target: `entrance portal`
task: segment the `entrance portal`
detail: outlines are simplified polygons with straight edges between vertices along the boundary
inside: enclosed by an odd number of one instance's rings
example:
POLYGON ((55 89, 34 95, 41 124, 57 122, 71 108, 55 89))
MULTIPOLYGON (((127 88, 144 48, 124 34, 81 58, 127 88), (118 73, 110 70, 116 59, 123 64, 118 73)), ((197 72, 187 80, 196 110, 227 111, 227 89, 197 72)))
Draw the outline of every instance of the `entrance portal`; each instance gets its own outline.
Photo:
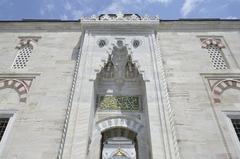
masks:
POLYGON ((112 128, 114 129, 109 129, 103 132, 102 135, 102 145, 101 143, 102 149, 102 155, 101 159, 135 159, 139 158, 137 156, 138 147, 137 149, 137 137, 136 139, 137 134, 134 132, 128 129, 124 128, 112 128))

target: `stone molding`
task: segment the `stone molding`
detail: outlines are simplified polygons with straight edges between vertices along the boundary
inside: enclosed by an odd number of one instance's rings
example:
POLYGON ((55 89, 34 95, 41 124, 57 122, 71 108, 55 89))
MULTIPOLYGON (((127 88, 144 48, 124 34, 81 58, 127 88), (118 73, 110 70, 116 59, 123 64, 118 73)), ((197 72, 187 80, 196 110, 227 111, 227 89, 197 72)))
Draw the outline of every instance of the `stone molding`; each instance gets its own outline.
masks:
POLYGON ((151 17, 147 15, 145 15, 142 17, 137 14, 126 14, 119 13, 115 14, 103 14, 99 16, 93 15, 90 17, 83 17, 82 16, 81 21, 150 21, 154 20, 153 21, 157 20, 158 21, 160 20, 158 16, 152 17, 151 17))
POLYGON ((200 39, 202 43, 202 48, 207 48, 211 45, 213 45, 219 48, 220 49, 225 48, 225 46, 223 42, 220 40, 222 39, 211 37, 208 38, 200 39))
POLYGON ((141 123, 141 122, 136 120, 121 116, 122 117, 114 117, 105 119, 98 122, 97 122, 96 126, 97 124, 97 130, 101 132, 105 131, 106 130, 111 128, 120 127, 129 129, 138 134, 142 129, 144 127, 141 123))
POLYGON ((228 73, 224 74, 202 74, 207 81, 209 87, 211 98, 212 99, 214 103, 221 103, 221 93, 222 95, 224 91, 228 89, 236 89, 240 90, 240 74, 237 74, 228 73))
POLYGON ((70 112, 71 114, 73 100, 75 89, 77 82, 78 73, 79 69, 79 65, 81 57, 81 54, 79 50, 79 53, 77 57, 75 65, 73 78, 72 82, 72 86, 71 88, 69 97, 66 111, 65 116, 63 128, 60 144, 58 151, 57 158, 58 159, 62 159, 63 153, 64 148, 67 134, 68 126, 70 118, 70 112))
POLYGON ((18 93, 19 97, 19 102, 26 103, 27 101, 27 95, 31 86, 33 79, 34 79, 40 74, 0 74, 0 90, 2 89, 9 88, 13 89, 18 93))
POLYGON ((41 37, 39 36, 21 36, 19 37, 18 38, 18 43, 16 47, 16 49, 20 49, 25 46, 30 46, 32 49, 34 45, 38 42, 41 37))
POLYGON ((175 114, 174 110, 171 105, 170 102, 168 90, 168 86, 167 85, 163 62, 163 58, 159 47, 157 39, 155 37, 151 37, 154 39, 153 46, 155 48, 156 54, 156 59, 155 63, 158 74, 159 78, 158 80, 156 79, 160 87, 159 90, 159 92, 161 92, 162 103, 163 107, 162 110, 164 110, 165 118, 166 130, 165 130, 167 135, 165 139, 165 140, 168 144, 169 159, 180 159, 180 154, 177 140, 175 126, 175 120, 174 118, 175 114))
POLYGON ((146 15, 147 16, 140 17, 139 15, 135 14, 124 14, 121 13, 117 14, 105 14, 98 16, 94 15, 90 17, 82 17, 80 20, 81 23, 84 29, 89 29, 93 27, 93 28, 97 29, 103 29, 103 30, 108 28, 115 29, 121 28, 122 29, 128 29, 132 28, 135 29, 143 27, 153 28, 154 29, 155 27, 156 29, 159 24, 159 17, 150 17, 146 15), (103 27, 101 28, 101 26, 105 26, 103 27))

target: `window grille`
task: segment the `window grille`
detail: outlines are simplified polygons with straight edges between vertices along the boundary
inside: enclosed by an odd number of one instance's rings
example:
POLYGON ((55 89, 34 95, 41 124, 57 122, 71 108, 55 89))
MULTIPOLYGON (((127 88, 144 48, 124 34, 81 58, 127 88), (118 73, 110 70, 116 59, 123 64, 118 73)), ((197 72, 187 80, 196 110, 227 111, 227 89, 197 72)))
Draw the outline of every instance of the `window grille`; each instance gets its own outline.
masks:
POLYGON ((210 45, 207 47, 208 53, 209 53, 213 68, 218 70, 227 69, 228 69, 228 67, 223 57, 221 49, 216 46, 212 45, 210 45))
POLYGON ((233 125, 236 133, 238 137, 239 141, 240 141, 240 119, 231 119, 233 125))
POLYGON ((130 111, 135 110, 139 110, 139 97, 137 96, 98 96, 97 103, 98 101, 98 105, 101 110, 125 110, 130 111))
POLYGON ((12 68, 17 69, 21 69, 25 68, 31 54, 33 49, 31 46, 25 46, 21 48, 18 53, 14 61, 12 68))
POLYGON ((8 123, 9 119, 10 118, 0 118, 0 141, 2 138, 8 123))

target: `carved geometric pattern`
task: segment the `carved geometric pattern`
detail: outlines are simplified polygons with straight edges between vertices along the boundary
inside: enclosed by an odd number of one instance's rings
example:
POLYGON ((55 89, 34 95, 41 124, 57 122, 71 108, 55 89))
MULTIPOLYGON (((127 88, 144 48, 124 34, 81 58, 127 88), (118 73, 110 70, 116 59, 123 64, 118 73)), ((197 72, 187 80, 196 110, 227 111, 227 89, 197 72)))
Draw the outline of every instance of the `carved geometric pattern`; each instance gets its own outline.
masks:
POLYGON ((22 68, 26 67, 26 63, 27 63, 31 54, 32 53, 34 44, 37 43, 40 37, 36 37, 30 36, 28 37, 19 37, 19 42, 17 46, 15 46, 17 47, 15 48, 19 50, 17 55, 13 63, 12 68, 15 69, 24 69, 22 68))
POLYGON ((158 16, 154 17, 150 17, 147 15, 146 15, 142 17, 137 14, 125 14, 120 13, 116 14, 103 14, 99 16, 93 15, 90 17, 83 17, 82 16, 81 21, 129 21, 127 22, 132 21, 144 21, 159 20, 159 17, 158 16))
POLYGON ((128 55, 128 60, 126 66, 125 70, 126 68, 125 77, 128 78, 134 78, 138 76, 139 74, 139 72, 137 68, 135 63, 133 63, 131 55, 128 55))
POLYGON ((212 38, 208 38, 206 39, 201 39, 202 43, 202 48, 204 48, 208 50, 208 54, 209 53, 213 68, 216 69, 220 70, 223 69, 228 69, 228 67, 223 56, 223 53, 221 49, 226 47, 224 45, 221 40, 221 39, 212 38))
POLYGON ((220 75, 214 75, 211 77, 206 77, 211 91, 211 95, 214 102, 215 103, 220 103, 221 101, 221 93, 222 95, 224 91, 228 89, 235 89, 240 90, 240 76, 231 76, 231 74, 227 75, 228 74, 223 75, 219 74, 220 75))
POLYGON ((0 74, 0 90, 2 89, 9 88, 13 89, 18 93, 19 97, 19 102, 21 102, 26 103, 27 99, 27 95, 31 86, 33 79, 39 74, 29 74, 25 75, 13 74, 12 75, 6 74, 0 74))
POLYGON ((27 66, 26 65, 26 64, 28 61, 33 49, 32 46, 25 46, 19 50, 18 55, 17 55, 13 64, 12 68, 17 69, 21 69, 27 66))
POLYGON ((213 68, 219 70, 224 69, 228 69, 228 66, 227 66, 222 54, 222 51, 217 47, 213 45, 209 45, 207 49, 210 56, 210 57, 212 64, 213 68))
POLYGON ((114 117, 116 118, 106 119, 101 121, 97 123, 97 130, 101 132, 103 132, 108 129, 113 128, 118 128, 116 127, 121 128, 125 128, 129 129, 138 134, 143 128, 144 127, 141 123, 131 119, 129 119, 122 117, 114 117))
POLYGON ((104 63, 104 65, 101 70, 99 74, 99 76, 106 79, 113 78, 114 76, 114 66, 112 61, 112 57, 109 53, 108 58, 108 59, 106 63, 104 63))
POLYGON ((135 110, 139 110, 139 97, 135 96, 99 96, 98 99, 98 105, 99 109, 104 110, 129 110, 127 111, 135 110))
POLYGON ((136 78, 139 77, 139 72, 135 63, 133 63, 131 55, 125 55, 127 56, 125 60, 122 60, 121 59, 121 57, 115 56, 111 54, 108 55, 108 59, 107 61, 102 68, 99 74, 99 78, 100 77, 104 79, 116 78, 117 79, 123 78, 125 75, 125 78, 130 79, 136 78), (119 63, 121 62, 124 68, 118 67, 122 65, 119 65, 119 63), (119 59, 121 60, 120 62, 114 59, 119 59), (116 75, 121 75, 118 77, 116 77, 116 75), (118 73, 121 72, 123 73, 118 73))

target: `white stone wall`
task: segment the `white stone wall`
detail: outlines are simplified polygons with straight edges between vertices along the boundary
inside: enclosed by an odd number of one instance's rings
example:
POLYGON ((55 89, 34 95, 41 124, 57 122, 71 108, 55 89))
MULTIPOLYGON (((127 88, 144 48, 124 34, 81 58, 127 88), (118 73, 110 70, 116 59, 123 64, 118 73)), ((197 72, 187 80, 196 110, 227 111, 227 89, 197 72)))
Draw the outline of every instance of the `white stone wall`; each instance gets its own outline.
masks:
MULTIPOLYGON (((226 78, 231 73, 239 73, 240 58, 238 41, 240 40, 239 36, 239 32, 217 31, 179 31, 172 32, 168 31, 162 31, 158 32, 158 41, 163 58, 170 99, 170 103, 174 109, 175 113, 176 130, 177 134, 177 140, 179 145, 181 158, 186 159, 197 158, 201 159, 220 158, 236 158, 240 157, 232 149, 232 145, 226 143, 230 138, 224 138, 222 133, 230 133, 229 129, 223 121, 223 115, 220 116, 222 110, 219 106, 225 104, 223 103, 217 105, 211 101, 211 97, 208 92, 207 87, 209 87, 204 76, 200 73, 208 73, 214 76, 217 74, 226 74, 226 78), (214 70, 212 67, 209 56, 206 49, 201 48, 200 36, 216 36, 220 37, 224 40, 226 47, 222 50, 230 66, 230 70, 214 70)), ((232 99, 224 105, 229 105, 223 109, 226 110, 239 111, 239 101, 236 97, 234 101, 231 97, 227 97, 232 99)), ((240 96, 240 92, 239 90, 235 92, 240 96)))
MULTIPOLYGON (((14 119, 8 132, 5 144, 0 146, 0 158, 7 159, 51 159, 57 157, 61 141, 66 110, 69 103, 69 99, 75 67, 76 58, 79 52, 78 47, 82 47, 76 86, 63 157, 74 159, 86 157, 88 143, 94 126, 90 124, 94 115, 90 106, 94 106, 93 99, 93 81, 103 59, 107 58, 106 48, 96 48, 98 37, 108 38, 111 45, 115 37, 127 37, 126 43, 130 43, 132 39, 139 38, 143 40, 141 46, 133 51, 133 60, 137 60, 146 81, 146 85, 149 119, 149 123, 152 153, 152 158, 177 159, 175 152, 171 151, 177 147, 174 143, 174 133, 170 135, 172 122, 163 120, 171 118, 175 127, 176 137, 181 159, 191 159, 195 158, 202 159, 239 159, 239 146, 230 123, 226 112, 233 111, 238 114, 240 110, 239 99, 240 94, 239 90, 227 90, 222 94, 220 103, 214 102, 208 79, 212 78, 223 79, 228 78, 236 80, 240 79, 240 47, 239 24, 235 22, 161 22, 158 27, 150 28, 145 35, 143 31, 146 26, 138 27, 139 31, 133 32, 134 28, 129 31, 127 25, 122 29, 112 29, 108 32, 97 34, 85 33, 81 44, 81 24, 64 23, 32 23, 28 24, 18 23, 0 23, 0 78, 5 77, 18 78, 33 75, 34 77, 27 96, 27 103, 19 102, 17 93, 12 89, 0 89, 0 114, 5 112, 15 113, 14 119), (213 37, 221 38, 226 47, 222 50, 230 66, 229 70, 213 70, 206 48, 201 48, 200 37, 213 37), (10 69, 17 54, 18 36, 40 36, 39 40, 34 47, 33 51, 26 68, 19 70, 10 69), (174 113, 169 115, 167 106, 172 107, 174 113), (165 88, 163 72, 166 77, 167 86, 165 88), (152 29, 157 29, 157 33, 148 31, 152 29), (169 95, 170 105, 168 105, 167 92, 169 95), (162 63, 164 68, 162 71, 162 63)), ((101 25, 101 29, 106 29, 101 25)))
POLYGON ((0 111, 11 111, 15 112, 15 120, 10 131, 9 132, 6 144, 2 148, 3 150, 0 158, 9 159, 49 159, 56 158, 60 143, 62 132, 63 124, 65 117, 65 112, 68 101, 69 94, 72 82, 75 63, 75 50, 82 32, 68 31, 57 32, 53 31, 38 31, 18 31, 0 32, 0 74, 23 74, 22 76, 27 73, 39 73, 32 83, 27 99, 27 103, 19 103, 18 94, 12 89, 6 89, 0 90, 1 99, 0 104, 0 111), (35 46, 26 68, 21 70, 16 70, 10 69, 17 52, 15 48, 18 43, 18 36, 40 36, 41 38, 35 46), (4 100, 6 96, 9 101, 4 100))

